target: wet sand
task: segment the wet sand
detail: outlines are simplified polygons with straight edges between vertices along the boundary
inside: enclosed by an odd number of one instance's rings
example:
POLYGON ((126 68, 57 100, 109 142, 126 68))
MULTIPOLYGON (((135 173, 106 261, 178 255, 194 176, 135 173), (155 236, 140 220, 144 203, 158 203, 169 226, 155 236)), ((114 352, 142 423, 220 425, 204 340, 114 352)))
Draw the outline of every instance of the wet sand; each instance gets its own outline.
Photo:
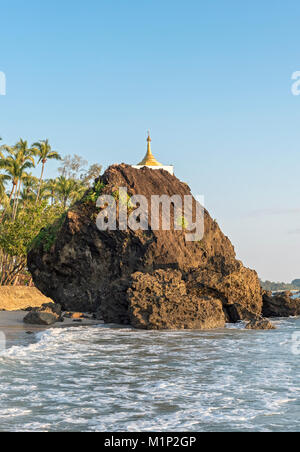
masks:
POLYGON ((90 319, 83 319, 82 322, 76 322, 72 319, 65 319, 63 323, 59 323, 49 326, 30 325, 23 323, 23 319, 28 312, 24 311, 2 311, 0 314, 0 332, 5 334, 7 346, 19 345, 32 343, 34 339, 34 333, 35 333, 47 330, 51 328, 59 328, 83 326, 99 325, 102 321, 90 319))

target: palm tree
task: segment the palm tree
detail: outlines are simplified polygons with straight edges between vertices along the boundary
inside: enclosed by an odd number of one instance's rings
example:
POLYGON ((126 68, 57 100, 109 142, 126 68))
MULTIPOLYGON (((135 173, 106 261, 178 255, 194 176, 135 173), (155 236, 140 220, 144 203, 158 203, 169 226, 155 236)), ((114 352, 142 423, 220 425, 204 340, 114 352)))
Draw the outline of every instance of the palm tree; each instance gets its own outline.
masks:
POLYGON ((29 203, 35 201, 38 184, 38 180, 36 177, 32 176, 32 173, 23 172, 20 182, 19 187, 21 187, 22 188, 18 190, 17 200, 14 213, 14 217, 16 216, 19 204, 20 203, 24 206, 25 206, 29 203))
MULTIPOLYGON (((39 179, 35 178, 30 175, 28 175, 25 179, 23 183, 23 189, 20 194, 20 199, 22 202, 23 206, 25 206, 29 203, 36 201, 37 194, 39 185, 39 179)), ((47 185, 43 183, 41 188, 40 189, 40 200, 43 200, 48 201, 52 196, 52 194, 47 185)))
POLYGON ((54 202, 57 186, 57 179, 47 179, 46 182, 46 186, 48 191, 50 192, 51 204, 52 206, 54 203, 54 202))
POLYGON ((28 204, 33 202, 36 198, 36 195, 32 192, 26 188, 24 186, 22 190, 20 193, 20 202, 24 207, 28 204))
POLYGON ((23 180, 23 190, 21 193, 21 199, 24 201, 36 199, 36 195, 38 187, 38 182, 40 181, 30 173, 23 180))
POLYGON ((31 174, 33 173, 29 173, 28 176, 29 177, 24 178, 23 185, 24 189, 25 189, 29 192, 36 192, 38 188, 39 179, 36 177, 31 174))
POLYGON ((82 194, 86 191, 86 187, 80 182, 74 179, 67 179, 63 176, 60 176, 57 180, 56 191, 58 198, 61 202, 64 208, 64 209, 68 206, 73 203, 82 196, 82 194))
POLYGON ((27 173, 25 173, 25 169, 35 167, 35 162, 34 157, 36 153, 35 149, 28 147, 28 141, 20 139, 19 141, 13 148, 9 147, 4 147, 6 151, 11 155, 5 160, 9 163, 12 163, 14 170, 13 170, 16 174, 17 180, 16 189, 14 194, 13 211, 13 219, 15 219, 17 211, 19 199, 22 183, 25 177, 27 177, 27 173))
POLYGON ((42 162, 42 167, 40 179, 39 183, 39 187, 36 201, 38 202, 40 196, 40 192, 42 184, 43 177, 46 161, 52 159, 57 160, 61 160, 61 157, 58 152, 54 151, 51 147, 48 139, 33 144, 33 146, 36 150, 39 157, 38 164, 42 162))
POLYGON ((18 171, 15 165, 11 161, 7 161, 7 159, 0 161, 0 167, 5 169, 5 171, 7 175, 12 182, 12 189, 8 198, 8 202, 2 213, 1 220, 0 218, 0 223, 2 222, 8 207, 9 206, 11 205, 11 201, 16 189, 18 179, 17 176, 18 171))
MULTIPOLYGON (((4 157, 3 153, 1 151, 3 147, 3 145, 1 145, 0 148, 0 158, 3 159, 4 157)), ((2 141, 2 139, 0 136, 0 141, 2 141)))
POLYGON ((3 149, 5 148, 6 152, 10 154, 10 156, 5 158, 3 154, 1 155, 0 164, 0 169, 3 169, 6 173, 7 171, 7 178, 12 181, 12 189, 8 198, 8 202, 3 211, 2 214, 0 222, 1 223, 5 215, 6 211, 8 207, 11 203, 11 200, 15 191, 15 189, 17 182, 16 176, 12 174, 12 163, 9 157, 12 157, 14 154, 14 150, 12 147, 6 146, 2 146, 2 150, 3 149))
POLYGON ((21 188, 23 181, 30 176, 24 171, 25 169, 35 167, 35 163, 34 156, 36 156, 37 152, 33 147, 29 148, 28 146, 28 142, 24 140, 20 139, 20 141, 16 144, 15 148, 17 153, 17 158, 20 164, 20 171, 18 184, 18 188, 16 194, 14 203, 14 207, 13 218, 17 217, 16 216, 21 188))
POLYGON ((18 143, 14 146, 18 154, 20 159, 22 162, 29 161, 31 162, 33 167, 35 166, 35 162, 34 158, 37 154, 37 150, 33 147, 28 147, 28 142, 25 140, 20 139, 18 143))
MULTIPOLYGON (((27 147, 27 142, 21 140, 17 145, 13 147, 5 146, 5 149, 8 154, 4 159, 0 160, 0 168, 4 169, 5 173, 12 182, 12 190, 9 197, 9 206, 13 197, 14 197, 12 218, 15 219, 17 211, 18 201, 18 197, 20 193, 21 187, 23 181, 28 175, 25 170, 31 168, 35 165, 34 159, 31 150, 27 147)), ((7 209, 5 208, 2 215, 0 222, 2 222, 7 209)))
POLYGON ((7 175, 0 174, 0 201, 1 203, 3 199, 6 195, 5 186, 6 181, 10 180, 9 179, 9 176, 7 175))
MULTIPOLYGON (((5 189, 4 185, 6 180, 7 180, 7 176, 0 174, 0 202, 1 202, 5 194, 5 189)), ((2 146, 0 146, 0 159, 4 159, 4 156, 1 150, 2 148, 2 146)), ((0 141, 2 141, 2 139, 0 136, 0 141)))
POLYGON ((39 199, 42 200, 49 200, 51 197, 51 193, 46 184, 44 183, 42 183, 42 185, 39 189, 39 199))

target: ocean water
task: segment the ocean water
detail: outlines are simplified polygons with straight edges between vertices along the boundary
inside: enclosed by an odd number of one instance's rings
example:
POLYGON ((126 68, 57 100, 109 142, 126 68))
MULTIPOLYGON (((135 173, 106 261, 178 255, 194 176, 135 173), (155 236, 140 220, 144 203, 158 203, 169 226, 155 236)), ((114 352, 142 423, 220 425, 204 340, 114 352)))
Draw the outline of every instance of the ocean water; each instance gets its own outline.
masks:
POLYGON ((110 326, 76 327, 51 329, 27 338, 27 343, 12 346, 0 354, 0 431, 86 431, 127 432, 144 431, 148 432, 183 431, 193 432, 218 431, 300 431, 300 357, 295 332, 300 332, 300 319, 277 320, 277 331, 246 331, 239 325, 233 325, 226 329, 206 332, 185 331, 181 332, 148 332, 110 326))

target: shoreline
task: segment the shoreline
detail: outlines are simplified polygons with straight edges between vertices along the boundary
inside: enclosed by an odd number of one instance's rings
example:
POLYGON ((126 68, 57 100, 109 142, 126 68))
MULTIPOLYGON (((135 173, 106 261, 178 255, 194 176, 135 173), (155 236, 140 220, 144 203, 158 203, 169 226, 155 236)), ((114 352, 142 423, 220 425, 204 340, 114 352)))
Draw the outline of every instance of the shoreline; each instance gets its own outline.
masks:
MULTIPOLYGON (((49 326, 25 324, 23 320, 28 311, 22 310, 18 310, 16 311, 0 311, 0 333, 4 333, 6 341, 6 349, 16 346, 26 346, 35 343, 36 333, 38 333, 54 329, 59 329, 77 327, 84 327, 106 325, 103 320, 86 319, 86 318, 79 322, 71 318, 64 318, 64 322, 58 322, 49 326)), ((245 325, 244 322, 239 322, 235 324, 226 324, 224 328, 219 328, 208 330, 201 330, 201 332, 211 333, 218 331, 229 332, 234 329, 247 331, 249 333, 251 332, 245 329, 245 325)), ((288 318, 274 318, 275 326, 279 320, 288 320, 288 318)), ((114 324, 109 325, 113 327, 124 328, 124 326, 114 324)), ((262 332, 266 335, 266 331, 260 330, 252 330, 252 332, 262 332)), ((199 330, 175 330, 176 331, 183 331, 194 332, 199 330)), ((174 330, 167 330, 170 332, 174 333, 174 330)), ((143 332, 147 330, 135 330, 143 332)), ((164 330, 163 332, 168 332, 164 330)))
POLYGON ((0 332, 4 333, 6 340, 6 347, 10 347, 16 345, 24 345, 32 343, 36 333, 42 332, 51 329, 85 326, 96 326, 104 323, 103 321, 90 319, 83 319, 80 323, 72 321, 74 319, 65 318, 64 322, 59 322, 49 326, 32 325, 23 323, 23 319, 28 312, 23 310, 19 310, 15 311, 0 311, 0 332))

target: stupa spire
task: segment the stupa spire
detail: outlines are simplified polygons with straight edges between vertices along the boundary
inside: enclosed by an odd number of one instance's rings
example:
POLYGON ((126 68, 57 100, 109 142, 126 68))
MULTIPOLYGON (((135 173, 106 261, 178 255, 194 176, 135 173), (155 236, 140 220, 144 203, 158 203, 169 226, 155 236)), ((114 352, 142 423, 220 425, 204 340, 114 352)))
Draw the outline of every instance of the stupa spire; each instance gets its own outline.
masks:
POLYGON ((150 135, 150 131, 148 131, 147 146, 147 152, 145 157, 141 163, 139 163, 139 166, 162 166, 162 164, 157 161, 152 153, 151 147, 151 143, 152 141, 150 135))

